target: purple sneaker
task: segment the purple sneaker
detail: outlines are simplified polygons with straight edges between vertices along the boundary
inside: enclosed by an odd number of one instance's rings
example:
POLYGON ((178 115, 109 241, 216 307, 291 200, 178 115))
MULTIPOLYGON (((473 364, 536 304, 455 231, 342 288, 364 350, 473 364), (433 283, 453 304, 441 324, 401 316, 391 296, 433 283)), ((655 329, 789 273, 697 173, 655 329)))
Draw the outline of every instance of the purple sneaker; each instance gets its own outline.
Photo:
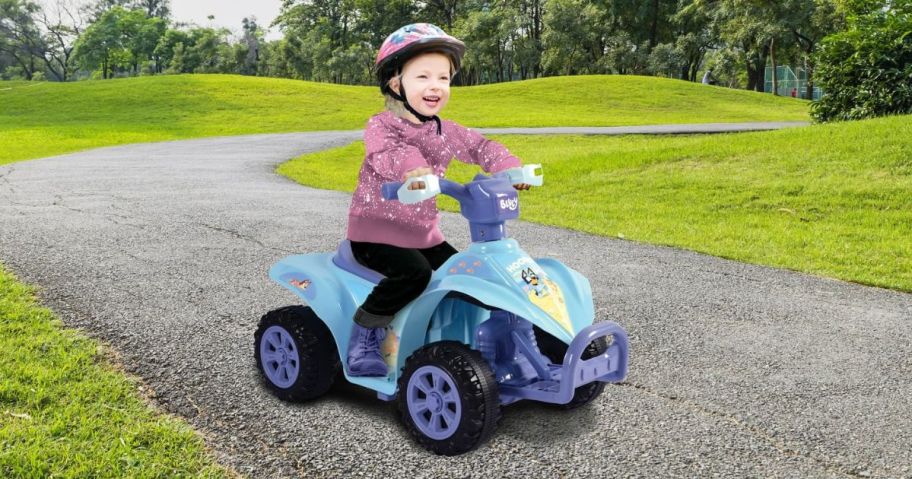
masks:
POLYGON ((387 366, 380 352, 380 346, 386 335, 386 328, 366 328, 354 323, 349 341, 347 362, 350 376, 373 377, 380 377, 387 376, 388 372, 387 366))

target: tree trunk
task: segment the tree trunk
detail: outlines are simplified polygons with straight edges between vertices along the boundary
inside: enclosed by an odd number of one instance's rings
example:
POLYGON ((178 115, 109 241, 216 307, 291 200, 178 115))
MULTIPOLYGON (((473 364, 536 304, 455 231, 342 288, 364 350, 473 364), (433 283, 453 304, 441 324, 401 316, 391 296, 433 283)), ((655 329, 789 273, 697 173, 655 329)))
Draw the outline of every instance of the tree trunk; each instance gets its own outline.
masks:
POLYGON ((759 92, 764 92, 765 70, 767 54, 768 54, 768 45, 764 44, 762 48, 758 49, 754 49, 746 48, 746 51, 751 52, 748 57, 748 90, 753 90, 759 92), (752 66, 750 62, 754 62, 752 66))
POLYGON ((68 50, 70 51, 64 50, 64 61, 62 66, 63 82, 68 81, 69 77, 69 70, 68 66, 70 63, 70 57, 73 49, 68 50))
POLYGON ((43 60, 47 68, 54 76, 58 81, 66 81, 65 74, 57 70, 53 65, 51 61, 50 61, 44 56, 43 60))
POLYGON ((652 0, 652 12, 653 14, 650 29, 649 41, 648 45, 648 49, 647 53, 651 53, 653 49, 657 43, 657 31, 659 15, 660 0, 652 0))
POLYGON ((777 65, 775 53, 775 38, 772 38, 770 44, 770 56, 772 68, 772 91, 773 95, 778 96, 778 78, 777 65))
POLYGON ((756 90, 756 77, 757 75, 754 66, 754 54, 756 53, 746 49, 745 64, 747 72, 747 90, 756 90))
POLYGON ((811 59, 813 47, 807 52, 808 56, 808 60, 806 62, 806 71, 807 77, 806 92, 805 99, 809 100, 813 100, 814 90, 814 76, 815 65, 811 59))
POLYGON ((513 77, 512 68, 512 60, 506 53, 506 44, 503 48, 504 51, 505 77, 507 81, 512 81, 513 77))
MULTIPOLYGON (((541 36, 543 28, 542 19, 543 19, 542 4, 542 0, 534 0, 532 3, 533 15, 532 13, 533 23, 532 33, 533 43, 533 47, 538 50, 541 43, 541 36)), ((533 65, 532 75, 536 78, 542 76, 541 57, 539 54, 538 59, 533 65)))
POLYGON ((28 64, 13 51, 6 52, 21 66, 25 74, 26 80, 31 80, 33 75, 31 70, 29 68, 28 64))

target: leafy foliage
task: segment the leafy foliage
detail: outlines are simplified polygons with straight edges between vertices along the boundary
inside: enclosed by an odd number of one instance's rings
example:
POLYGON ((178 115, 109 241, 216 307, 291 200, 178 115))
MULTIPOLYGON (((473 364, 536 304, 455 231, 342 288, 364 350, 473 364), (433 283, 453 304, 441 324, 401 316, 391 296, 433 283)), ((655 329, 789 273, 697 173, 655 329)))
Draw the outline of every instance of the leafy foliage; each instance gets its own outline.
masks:
POLYGON ((819 121, 850 120, 895 114, 912 113, 912 0, 882 1, 878 2, 868 1, 850 2, 849 30, 829 36, 824 41, 818 56, 818 81, 827 94, 812 106, 812 116, 819 121))
POLYGON ((843 28, 845 12, 875 12, 887 0, 519 0, 283 0, 280 15, 272 24, 282 30, 283 38, 268 42, 254 18, 244 18, 239 34, 224 28, 215 29, 170 22, 170 0, 93 0, 75 16, 68 10, 71 22, 49 21, 37 0, 0 0, 0 76, 8 78, 46 76, 59 80, 92 76, 104 78, 165 73, 234 73, 361 85, 374 84, 372 69, 376 52, 385 37, 400 26, 418 21, 434 22, 468 44, 462 70, 454 78, 454 86, 530 79, 544 76, 590 74, 630 74, 653 75, 697 81, 705 69, 714 68, 713 75, 727 86, 763 91, 765 70, 768 64, 800 64, 813 75, 815 52, 822 38, 843 28), (70 54, 78 41, 77 55, 70 54), (83 70, 74 72, 71 62, 83 70))

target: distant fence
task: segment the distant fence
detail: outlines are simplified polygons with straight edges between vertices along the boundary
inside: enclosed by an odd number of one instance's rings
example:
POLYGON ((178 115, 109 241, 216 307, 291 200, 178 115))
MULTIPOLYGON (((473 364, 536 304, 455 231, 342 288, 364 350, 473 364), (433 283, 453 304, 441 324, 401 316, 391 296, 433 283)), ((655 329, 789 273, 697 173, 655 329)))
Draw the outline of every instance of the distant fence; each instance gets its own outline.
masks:
MULTIPOLYGON (((780 96, 792 96, 805 99, 807 90, 807 70, 801 67, 777 66, 777 91, 780 96)), ((764 91, 768 93, 772 93, 773 83, 772 67, 767 66, 765 73, 765 78, 764 91)), ((815 100, 819 99, 823 94, 822 90, 818 87, 814 87, 813 98, 815 100)))

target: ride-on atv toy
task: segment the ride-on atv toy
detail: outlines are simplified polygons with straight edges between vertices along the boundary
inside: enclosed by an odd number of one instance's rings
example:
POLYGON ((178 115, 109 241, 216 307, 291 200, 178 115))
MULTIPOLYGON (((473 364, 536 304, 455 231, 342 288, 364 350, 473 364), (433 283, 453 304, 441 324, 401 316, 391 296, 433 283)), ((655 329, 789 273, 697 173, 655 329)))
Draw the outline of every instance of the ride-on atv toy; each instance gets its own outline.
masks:
POLYGON ((284 400, 310 400, 326 393, 341 370, 347 381, 374 390, 381 400, 397 400, 401 417, 411 435, 426 448, 438 454, 455 455, 475 448, 492 434, 500 417, 500 407, 526 398, 573 408, 590 402, 601 393, 606 382, 619 382, 627 375, 628 341, 624 329, 612 322, 593 323, 594 311, 589 282, 581 274, 550 258, 531 259, 505 232, 505 221, 519 217, 518 195, 512 184, 543 184, 535 164, 489 176, 479 175, 465 185, 428 175, 382 186, 384 199, 415 203, 442 193, 457 199, 470 225, 472 242, 466 251, 456 254, 434 272, 426 290, 394 317, 381 348, 390 374, 385 377, 351 377, 338 351, 347 352, 353 315, 382 276, 354 261, 348 240, 343 241, 336 252, 288 256, 270 269, 270 277, 302 298, 307 306, 288 306, 265 314, 255 334, 255 358, 269 388, 284 400), (413 182, 424 182, 424 189, 408 190, 413 182))

